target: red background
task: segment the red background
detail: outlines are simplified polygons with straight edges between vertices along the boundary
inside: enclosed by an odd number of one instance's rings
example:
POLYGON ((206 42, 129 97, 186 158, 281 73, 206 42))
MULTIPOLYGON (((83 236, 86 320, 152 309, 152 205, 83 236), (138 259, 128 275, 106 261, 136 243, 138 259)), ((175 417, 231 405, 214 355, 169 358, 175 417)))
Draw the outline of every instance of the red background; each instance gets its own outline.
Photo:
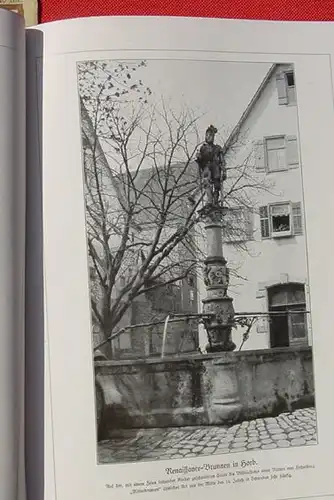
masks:
POLYGON ((40 0, 40 7, 39 12, 40 22, 45 22, 75 17, 110 15, 154 15, 177 16, 215 17, 247 19, 294 20, 312 20, 329 21, 334 20, 334 0, 40 0))

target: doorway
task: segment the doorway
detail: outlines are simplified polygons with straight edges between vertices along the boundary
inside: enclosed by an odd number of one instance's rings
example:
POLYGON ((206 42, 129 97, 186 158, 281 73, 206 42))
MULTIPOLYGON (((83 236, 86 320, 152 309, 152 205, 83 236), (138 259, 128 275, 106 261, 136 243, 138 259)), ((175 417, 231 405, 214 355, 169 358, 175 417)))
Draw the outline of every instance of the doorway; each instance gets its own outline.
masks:
POLYGON ((307 345, 307 324, 306 311, 305 288, 303 284, 297 283, 278 284, 268 289, 269 321, 270 327, 270 344, 271 348, 287 347, 297 345, 307 345))

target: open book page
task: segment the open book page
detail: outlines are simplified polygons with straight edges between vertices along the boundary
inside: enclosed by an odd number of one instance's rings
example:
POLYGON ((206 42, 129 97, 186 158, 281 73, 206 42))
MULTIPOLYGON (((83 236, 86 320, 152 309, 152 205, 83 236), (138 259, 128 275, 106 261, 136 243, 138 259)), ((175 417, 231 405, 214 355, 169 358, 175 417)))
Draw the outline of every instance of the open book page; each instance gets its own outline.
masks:
POLYGON ((11 500, 24 499, 24 488, 25 484, 23 463, 24 455, 23 413, 24 405, 24 348, 23 344, 24 328, 24 311, 25 217, 25 68, 25 42, 24 23, 20 16, 4 10, 0 10, 0 66, 1 70, 0 87, 0 202, 0 223, 2 238, 0 257, 0 337, 1 341, 0 364, 0 396, 1 400, 0 421, 1 446, 0 451, 0 498, 11 500))
POLYGON ((334 441, 330 389, 333 340, 330 329, 334 267, 330 258, 333 203, 332 143, 334 135, 332 64, 334 33, 333 25, 156 18, 95 18, 50 24, 27 32, 36 45, 29 50, 29 73, 41 81, 37 95, 41 110, 34 129, 40 129, 43 226, 45 355, 50 369, 47 385, 48 445, 52 442, 48 478, 54 474, 56 500, 125 499, 140 494, 146 498, 203 496, 258 499, 329 498, 334 495, 331 460, 334 441))

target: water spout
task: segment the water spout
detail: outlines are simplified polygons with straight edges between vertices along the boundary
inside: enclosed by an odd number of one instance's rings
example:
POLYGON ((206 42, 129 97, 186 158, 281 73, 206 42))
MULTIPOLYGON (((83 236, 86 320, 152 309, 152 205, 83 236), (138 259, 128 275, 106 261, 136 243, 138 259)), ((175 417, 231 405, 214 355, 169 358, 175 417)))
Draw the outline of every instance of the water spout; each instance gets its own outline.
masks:
POLYGON ((163 334, 163 338, 161 354, 161 358, 163 358, 165 353, 166 342, 167 336, 167 330, 168 324, 170 317, 170 315, 168 315, 165 320, 163 334))

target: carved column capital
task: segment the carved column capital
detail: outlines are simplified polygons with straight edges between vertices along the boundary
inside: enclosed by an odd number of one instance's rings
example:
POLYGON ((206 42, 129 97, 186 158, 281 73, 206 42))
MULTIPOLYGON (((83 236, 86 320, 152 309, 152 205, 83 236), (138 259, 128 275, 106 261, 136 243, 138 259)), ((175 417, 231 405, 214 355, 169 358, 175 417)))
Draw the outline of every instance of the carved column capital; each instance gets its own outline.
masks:
POLYGON ((227 209, 222 207, 223 206, 212 204, 206 204, 203 208, 198 211, 199 214, 206 227, 209 226, 213 225, 222 226, 223 220, 223 218, 227 211, 227 209))
POLYGON ((204 269, 204 282, 206 286, 211 288, 214 287, 222 287, 227 294, 227 290, 229 283, 229 270, 226 266, 226 262, 224 258, 220 263, 217 259, 212 261, 206 261, 204 269))

